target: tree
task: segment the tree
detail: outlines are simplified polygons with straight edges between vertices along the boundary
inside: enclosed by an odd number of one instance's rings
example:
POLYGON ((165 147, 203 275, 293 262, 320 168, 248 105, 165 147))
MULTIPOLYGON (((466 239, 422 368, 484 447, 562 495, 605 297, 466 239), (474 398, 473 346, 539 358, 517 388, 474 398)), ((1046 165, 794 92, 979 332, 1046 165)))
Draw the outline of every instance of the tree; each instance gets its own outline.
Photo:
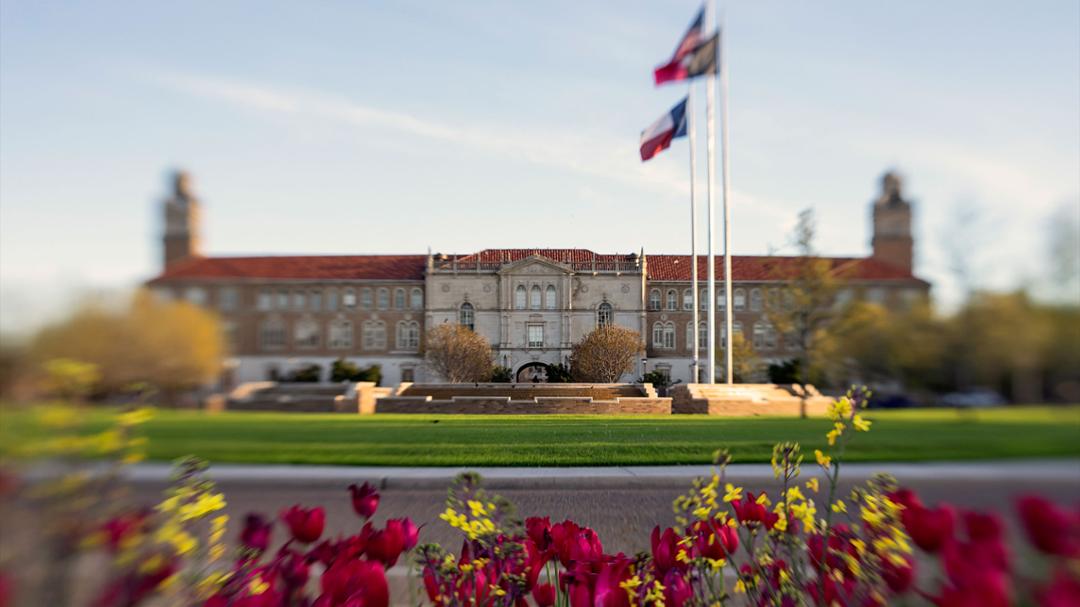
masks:
POLYGON ((90 395, 100 379, 101 375, 96 365, 67 358, 56 358, 45 362, 43 366, 46 374, 46 381, 50 393, 60 398, 70 400, 79 401, 90 395))
POLYGON ((799 363, 797 367, 799 385, 804 388, 800 406, 801 416, 806 417, 806 385, 810 383, 810 377, 823 366, 827 359, 826 355, 832 347, 829 334, 825 330, 834 315, 834 306, 840 283, 840 279, 829 260, 817 256, 814 246, 816 226, 812 208, 801 211, 792 239, 799 255, 794 259, 794 274, 786 274, 789 278, 788 285, 779 301, 769 301, 766 317, 786 343, 787 347, 795 349, 799 363))
POLYGON ((603 383, 615 383, 625 374, 633 371, 635 360, 645 347, 639 333, 626 328, 614 325, 608 325, 594 330, 573 347, 570 360, 571 373, 575 381, 603 383))
POLYGON ((547 372, 547 383, 568 383, 572 381, 572 374, 570 368, 562 363, 549 365, 547 372))
POLYGON ((172 402, 179 392, 205 384, 215 379, 220 371, 224 346, 222 332, 215 315, 189 303, 160 301, 148 292, 138 292, 124 309, 110 309, 93 306, 85 307, 66 320, 45 328, 37 334, 31 346, 32 357, 38 361, 66 358, 94 365, 101 374, 96 388, 105 393, 122 392, 137 384, 149 384, 161 392, 167 402, 172 402))
POLYGON ((493 357, 490 345, 485 338, 465 326, 454 324, 443 324, 427 331, 425 336, 424 355, 428 365, 433 371, 449 383, 477 382, 486 381, 491 378, 493 369, 493 357))
MULTIPOLYGON (((741 383, 755 380, 762 366, 762 362, 749 340, 746 339, 742 332, 736 332, 732 340, 733 354, 733 378, 735 383, 741 383)), ((718 366, 724 367, 722 360, 725 354, 721 350, 717 352, 718 366)))
POLYGON ((490 379, 491 382, 500 383, 509 383, 513 381, 513 370, 504 366, 494 366, 490 379))

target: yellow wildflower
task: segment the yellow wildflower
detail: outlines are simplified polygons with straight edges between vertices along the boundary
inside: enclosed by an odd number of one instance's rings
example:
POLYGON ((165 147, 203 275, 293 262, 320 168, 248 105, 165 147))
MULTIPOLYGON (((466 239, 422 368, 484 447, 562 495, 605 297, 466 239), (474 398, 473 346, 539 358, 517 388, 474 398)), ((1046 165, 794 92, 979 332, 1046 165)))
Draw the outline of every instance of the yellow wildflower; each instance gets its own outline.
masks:
POLYGON ((831 507, 833 512, 840 513, 847 513, 847 508, 845 502, 842 500, 838 500, 833 503, 831 507))
POLYGON ((742 497, 742 487, 736 487, 730 483, 726 483, 725 486, 725 491, 724 502, 731 502, 740 500, 742 497))
POLYGON ((815 477, 806 482, 805 485, 809 490, 815 493, 819 492, 819 480, 815 477))
POLYGON ((746 594, 747 590, 746 586, 743 580, 740 579, 735 583, 734 588, 734 592, 737 594, 746 594))
MULTIPOLYGON (((815 450, 815 457, 819 465, 823 468, 827 470, 830 468, 831 462, 831 456, 826 455, 820 450, 815 450)), ((816 483, 817 479, 812 480, 816 483)), ((815 491, 817 490, 815 486, 815 491)))
POLYGON ((867 420, 860 415, 855 415, 852 421, 854 427, 856 431, 860 431, 864 432, 869 431, 871 425, 871 421, 867 420))

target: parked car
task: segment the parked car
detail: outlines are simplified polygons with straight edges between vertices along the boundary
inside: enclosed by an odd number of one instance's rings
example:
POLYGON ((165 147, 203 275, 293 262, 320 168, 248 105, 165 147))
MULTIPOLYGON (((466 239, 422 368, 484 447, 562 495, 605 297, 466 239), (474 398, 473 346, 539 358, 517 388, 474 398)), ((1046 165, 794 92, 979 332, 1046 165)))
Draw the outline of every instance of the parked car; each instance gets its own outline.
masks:
POLYGON ((871 398, 868 404, 868 408, 881 409, 885 409, 908 408, 918 406, 918 403, 910 397, 902 393, 884 394, 874 393, 871 398))
POLYGON ((976 389, 971 391, 949 393, 942 397, 941 402, 943 406, 962 408, 978 408, 1002 406, 1007 402, 1000 394, 988 389, 976 389))

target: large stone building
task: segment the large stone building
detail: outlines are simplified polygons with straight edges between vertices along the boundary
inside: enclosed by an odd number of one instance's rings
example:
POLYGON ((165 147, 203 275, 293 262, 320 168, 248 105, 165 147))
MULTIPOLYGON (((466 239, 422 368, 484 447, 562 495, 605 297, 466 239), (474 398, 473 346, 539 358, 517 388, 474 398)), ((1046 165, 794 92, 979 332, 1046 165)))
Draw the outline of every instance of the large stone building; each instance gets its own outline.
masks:
MULTIPOLYGON (((226 383, 282 377, 299 368, 317 363, 326 379, 331 362, 342 357, 363 366, 380 364, 385 384, 428 379, 419 350, 425 329, 443 323, 465 324, 490 340, 498 364, 509 368, 522 380, 544 379, 547 366, 567 362, 573 344, 596 327, 612 323, 640 332, 646 344, 635 377, 646 371, 664 371, 674 380, 691 381, 693 323, 690 256, 638 253, 600 254, 584 249, 489 249, 467 254, 219 257, 203 255, 199 242, 200 204, 192 193, 187 175, 177 174, 172 195, 164 202, 164 270, 148 284, 162 297, 180 298, 214 310, 221 316, 231 354, 226 366, 226 383)), ((930 284, 912 275, 911 204, 903 198, 900 179, 891 173, 883 176, 881 196, 873 203, 873 251, 869 257, 827 258, 834 272, 844 280, 838 303, 860 297, 897 308, 927 297, 930 284)), ((761 358, 774 361, 792 357, 793 353, 768 321, 765 311, 769 303, 779 301, 798 258, 775 256, 736 256, 732 258, 734 331, 743 333, 761 358)), ((696 324, 704 360, 706 289, 701 288, 702 320, 696 324)), ((706 277, 706 258, 697 258, 699 277, 706 277)), ((723 318, 723 286, 718 292, 718 319, 723 318)), ((723 264, 718 256, 716 274, 722 286, 723 264)), ((722 325, 717 330, 718 348, 723 340, 722 325)))

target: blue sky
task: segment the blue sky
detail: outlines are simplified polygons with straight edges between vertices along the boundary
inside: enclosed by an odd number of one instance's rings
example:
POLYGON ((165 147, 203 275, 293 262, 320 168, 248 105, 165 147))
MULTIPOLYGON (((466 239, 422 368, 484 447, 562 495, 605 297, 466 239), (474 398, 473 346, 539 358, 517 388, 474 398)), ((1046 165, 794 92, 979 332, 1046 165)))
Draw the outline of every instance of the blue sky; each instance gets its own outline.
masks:
MULTIPOLYGON (((688 245, 687 146, 683 142, 644 166, 637 157, 638 133, 685 94, 685 86, 653 88, 650 69, 665 60, 696 8, 695 2, 218 2, 54 2, 5 0, 0 12, 0 329, 23 329, 55 313, 79 291, 130 287, 158 270, 158 206, 171 167, 191 170, 204 204, 206 249, 213 253, 375 253, 472 250, 504 246, 584 247, 602 251, 686 252, 688 245)), ((733 252, 746 255, 781 248, 799 210, 812 205, 818 215, 820 249, 832 254, 863 254, 869 249, 868 203, 885 168, 898 168, 917 207, 917 268, 946 303, 958 293, 949 273, 949 235, 959 208, 975 214, 978 237, 968 234, 980 284, 1008 287, 1041 271, 1047 221, 1056 208, 1080 209, 1080 11, 1075 0, 1031 2, 765 2, 723 2, 731 79, 733 252)))

